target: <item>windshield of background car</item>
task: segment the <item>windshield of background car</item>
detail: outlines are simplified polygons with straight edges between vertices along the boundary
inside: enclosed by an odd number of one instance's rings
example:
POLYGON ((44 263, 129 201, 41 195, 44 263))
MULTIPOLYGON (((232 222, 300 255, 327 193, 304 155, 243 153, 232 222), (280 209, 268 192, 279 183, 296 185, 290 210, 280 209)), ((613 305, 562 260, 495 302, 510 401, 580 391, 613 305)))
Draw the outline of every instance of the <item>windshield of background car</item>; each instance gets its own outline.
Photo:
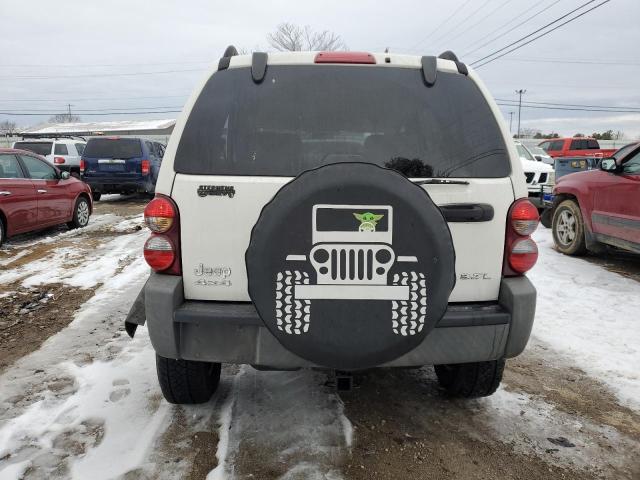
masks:
POLYGON ((522 145, 517 144, 516 147, 520 158, 525 160, 536 161, 536 160, 530 152, 522 145))
POLYGON ((464 177, 493 178, 510 175, 510 162, 500 128, 487 102, 474 82, 465 75, 439 72, 434 87, 426 87, 419 69, 345 66, 269 66, 262 83, 255 84, 248 68, 229 69, 215 73, 208 81, 196 102, 187 121, 175 156, 174 167, 176 172, 189 174, 295 176, 306 170, 337 162, 368 162, 397 170, 409 177, 464 177))
POLYGON ((24 150, 30 151, 37 154, 45 156, 50 155, 52 150, 53 142, 33 142, 21 141, 16 143, 15 141, 14 148, 24 150))
POLYGON ((94 139, 89 139, 83 153, 83 157, 94 158, 107 158, 126 159, 139 157, 143 156, 140 139, 118 139, 96 138, 94 139))

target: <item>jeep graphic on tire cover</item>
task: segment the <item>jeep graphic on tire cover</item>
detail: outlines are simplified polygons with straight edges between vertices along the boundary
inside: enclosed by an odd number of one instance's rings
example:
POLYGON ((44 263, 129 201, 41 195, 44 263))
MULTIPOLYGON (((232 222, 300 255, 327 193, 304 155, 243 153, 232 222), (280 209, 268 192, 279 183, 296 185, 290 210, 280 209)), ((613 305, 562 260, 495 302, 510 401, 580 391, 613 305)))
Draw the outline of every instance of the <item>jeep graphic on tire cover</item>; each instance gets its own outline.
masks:
POLYGON ((342 369, 356 369, 376 366, 395 359, 418 346, 444 314, 455 282, 455 255, 449 228, 440 211, 425 191, 395 171, 364 163, 338 163, 305 172, 283 187, 264 208, 253 229, 246 257, 250 296, 266 326, 285 348, 317 365, 342 369))

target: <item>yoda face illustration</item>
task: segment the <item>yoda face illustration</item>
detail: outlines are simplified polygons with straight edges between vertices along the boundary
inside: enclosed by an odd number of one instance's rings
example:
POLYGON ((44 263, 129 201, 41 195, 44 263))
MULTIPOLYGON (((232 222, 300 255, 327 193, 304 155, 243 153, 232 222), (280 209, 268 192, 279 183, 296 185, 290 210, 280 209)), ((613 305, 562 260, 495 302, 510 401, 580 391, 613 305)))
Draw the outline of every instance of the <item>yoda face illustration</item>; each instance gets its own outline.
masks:
POLYGON ((384 216, 383 214, 377 215, 370 212, 366 212, 361 214, 357 213, 353 213, 354 217, 361 222, 359 226, 359 232, 375 232, 376 228, 377 222, 381 220, 384 216))

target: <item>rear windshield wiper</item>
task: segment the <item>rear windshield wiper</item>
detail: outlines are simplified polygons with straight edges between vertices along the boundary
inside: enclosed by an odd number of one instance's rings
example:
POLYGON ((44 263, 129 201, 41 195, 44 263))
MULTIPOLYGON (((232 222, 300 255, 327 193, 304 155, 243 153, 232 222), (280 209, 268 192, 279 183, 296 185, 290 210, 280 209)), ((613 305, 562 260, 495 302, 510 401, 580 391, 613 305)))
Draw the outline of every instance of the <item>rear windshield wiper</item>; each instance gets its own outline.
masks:
POLYGON ((453 184, 468 185, 469 183, 468 181, 460 180, 454 180, 435 178, 430 179, 413 181, 416 185, 435 184, 444 185, 453 184))

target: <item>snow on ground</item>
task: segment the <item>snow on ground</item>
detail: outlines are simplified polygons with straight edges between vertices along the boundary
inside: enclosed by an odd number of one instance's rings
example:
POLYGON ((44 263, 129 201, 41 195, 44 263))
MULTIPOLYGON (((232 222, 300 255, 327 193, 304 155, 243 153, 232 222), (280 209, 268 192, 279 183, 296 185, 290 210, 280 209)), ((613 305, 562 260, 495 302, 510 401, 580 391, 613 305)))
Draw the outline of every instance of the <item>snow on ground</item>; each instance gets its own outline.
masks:
POLYGON ((34 469, 43 478, 112 478, 139 466, 146 457, 169 412, 169 405, 159 401, 159 389, 157 385, 153 350, 143 330, 132 342, 123 332, 112 334, 115 330, 104 323, 112 315, 112 323, 119 325, 148 274, 147 265, 140 259, 127 266, 119 275, 112 276, 81 309, 67 328, 51 338, 37 351, 20 360, 0 378, 0 458, 9 457, 0 463, 0 480, 18 478, 26 468, 34 469))
MULTIPOLYGON (((133 254, 138 255, 141 249, 137 249, 148 235, 146 231, 142 230, 132 235, 121 235, 108 239, 94 247, 90 247, 88 251, 75 244, 57 248, 48 255, 15 268, 5 269, 0 275, 0 283, 8 283, 23 279, 22 286, 29 287, 45 283, 61 282, 73 286, 84 288, 90 288, 106 281, 114 272, 122 260, 133 254), (93 260, 89 266, 86 262, 87 258, 93 260)), ((124 219, 110 215, 101 215, 90 225, 95 230, 97 225, 108 232, 119 233, 129 231, 136 225, 141 223, 142 217, 124 219)), ((45 237, 36 243, 40 244, 47 244, 81 230, 72 230, 58 234, 54 237, 45 237)), ((15 261, 22 256, 15 256, 10 261, 15 261)), ((86 226, 84 233, 91 230, 86 226)))
POLYGON ((539 261, 529 275, 538 292, 536 316, 532 334, 537 340, 553 347, 559 357, 563 357, 581 368, 590 375, 605 382, 625 405, 640 411, 640 283, 578 258, 563 255, 554 250, 551 230, 541 227, 533 236, 539 247, 539 261))
POLYGON ((223 447, 218 449, 219 460, 224 459, 216 469, 210 473, 206 480, 220 480, 238 473, 286 471, 281 478, 299 478, 312 479, 341 478, 336 468, 336 459, 341 457, 351 443, 352 431, 351 423, 344 415, 341 401, 333 389, 326 386, 327 374, 307 370, 275 372, 257 371, 245 365, 236 376, 233 383, 230 402, 223 412, 220 430, 223 447), (242 455, 242 450, 252 451, 251 459, 242 455))

